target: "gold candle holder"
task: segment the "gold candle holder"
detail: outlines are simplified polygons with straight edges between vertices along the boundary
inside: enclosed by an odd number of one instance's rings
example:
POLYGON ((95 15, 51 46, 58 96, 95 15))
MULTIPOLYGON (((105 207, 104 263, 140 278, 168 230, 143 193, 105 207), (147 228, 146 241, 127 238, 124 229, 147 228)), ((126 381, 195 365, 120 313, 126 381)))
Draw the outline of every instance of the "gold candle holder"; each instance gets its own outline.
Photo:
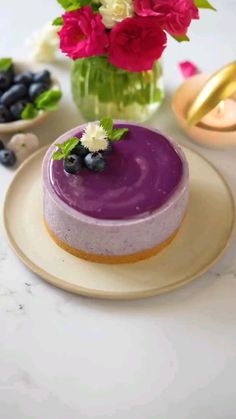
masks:
POLYGON ((190 125, 196 125, 201 119, 218 105, 222 101, 232 96, 236 91, 236 61, 235 61, 220 70, 211 76, 209 80, 205 83, 202 89, 190 107, 187 113, 187 120, 190 125))
POLYGON ((185 81, 176 92, 173 98, 172 107, 178 122, 185 132, 195 141, 199 144, 205 146, 212 148, 224 148, 228 146, 236 145, 236 112, 235 115, 235 122, 232 126, 220 127, 209 126, 203 123, 202 119, 212 111, 219 103, 228 99, 236 101, 236 61, 228 65, 217 72, 210 77, 205 74, 199 74, 185 81))

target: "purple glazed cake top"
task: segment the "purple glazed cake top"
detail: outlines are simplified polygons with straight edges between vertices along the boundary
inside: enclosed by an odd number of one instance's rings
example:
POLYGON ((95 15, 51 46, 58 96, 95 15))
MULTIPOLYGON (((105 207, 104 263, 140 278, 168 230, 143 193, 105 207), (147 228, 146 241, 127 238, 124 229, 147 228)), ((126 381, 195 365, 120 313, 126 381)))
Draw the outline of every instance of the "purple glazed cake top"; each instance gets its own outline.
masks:
MULTIPOLYGON (((79 175, 70 175, 63 171, 63 161, 50 160, 50 181, 55 192, 67 205, 84 214, 95 218, 111 220, 118 219, 128 219, 140 216, 158 209, 169 199, 180 182, 183 174, 183 164, 177 152, 164 136, 156 132, 140 126, 131 125, 127 124, 115 124, 116 128, 129 128, 129 132, 123 140, 113 143, 113 150, 107 159, 108 165, 103 173, 94 173, 85 168, 79 175)), ((78 132, 77 136, 81 137, 82 132, 78 132)))

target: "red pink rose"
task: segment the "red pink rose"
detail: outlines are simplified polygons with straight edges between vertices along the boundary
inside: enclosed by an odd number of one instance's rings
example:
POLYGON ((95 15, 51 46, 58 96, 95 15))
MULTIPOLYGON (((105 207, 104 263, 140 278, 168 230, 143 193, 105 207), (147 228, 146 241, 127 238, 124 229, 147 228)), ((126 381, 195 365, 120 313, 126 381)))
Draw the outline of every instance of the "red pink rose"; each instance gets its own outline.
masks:
POLYGON ((127 18, 115 26, 110 33, 109 59, 112 64, 123 69, 134 72, 149 70, 153 67, 155 60, 160 58, 166 46, 167 37, 163 30, 159 27, 157 19, 154 17, 148 17, 144 19, 141 17, 134 17, 132 18, 127 18))
POLYGON ((67 54, 70 58, 75 59, 99 55, 105 54, 107 50, 108 38, 104 24, 102 22, 102 16, 99 14, 94 14, 90 6, 85 6, 78 10, 70 12, 66 12, 63 16, 64 23, 62 28, 59 33, 60 41, 60 47, 63 52, 67 54))
POLYGON ((134 0, 134 4, 135 12, 140 16, 144 17, 151 16, 155 16, 158 20, 161 27, 172 35, 182 35, 186 34, 192 19, 199 19, 199 13, 198 9, 195 5, 193 0, 134 0))

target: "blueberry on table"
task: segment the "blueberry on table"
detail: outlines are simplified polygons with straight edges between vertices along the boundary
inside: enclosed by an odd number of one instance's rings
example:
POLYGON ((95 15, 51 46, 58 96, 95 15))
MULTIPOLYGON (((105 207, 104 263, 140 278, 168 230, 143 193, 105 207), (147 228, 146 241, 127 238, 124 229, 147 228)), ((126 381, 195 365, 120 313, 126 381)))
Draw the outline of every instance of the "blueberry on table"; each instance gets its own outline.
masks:
POLYGON ((2 96, 0 99, 0 103, 8 107, 12 105, 14 103, 26 97, 27 93, 27 89, 25 85, 21 84, 16 84, 18 85, 14 85, 7 90, 2 96))
POLYGON ((11 150, 5 149, 1 150, 0 151, 0 163, 6 167, 12 167, 16 162, 16 157, 15 153, 11 150))
POLYGON ((28 100, 22 100, 15 103, 10 107, 10 111, 14 119, 17 120, 21 119, 21 115, 28 102, 26 101, 28 100))
POLYGON ((44 92, 48 90, 48 85, 47 85, 43 83, 34 83, 30 85, 29 92, 28 92, 30 99, 34 101, 34 100, 44 92))
POLYGON ((72 154, 65 158, 63 165, 64 163, 64 169, 67 173, 72 174, 78 174, 82 169, 83 165, 83 161, 81 157, 75 154, 72 154))
POLYGON ((6 106, 0 104, 0 123, 5 123, 13 121, 11 120, 13 119, 11 114, 7 107, 4 107, 6 106))
POLYGON ((34 74, 30 71, 26 71, 24 72, 19 74, 15 76, 14 81, 15 84, 23 84, 27 86, 29 86, 33 81, 34 74))
POLYGON ((33 78, 33 82, 36 83, 43 83, 48 85, 49 86, 51 82, 51 75, 49 71, 47 70, 43 70, 36 73, 35 74, 33 78))
POLYGON ((84 162, 86 167, 90 170, 96 172, 103 172, 106 167, 106 161, 101 153, 97 152, 95 153, 90 153, 85 157, 84 162))
POLYGON ((3 150, 5 148, 4 144, 2 140, 0 140, 0 150, 3 150))
POLYGON ((72 154, 74 154, 78 155, 83 158, 88 154, 89 154, 89 150, 80 143, 73 149, 72 154))

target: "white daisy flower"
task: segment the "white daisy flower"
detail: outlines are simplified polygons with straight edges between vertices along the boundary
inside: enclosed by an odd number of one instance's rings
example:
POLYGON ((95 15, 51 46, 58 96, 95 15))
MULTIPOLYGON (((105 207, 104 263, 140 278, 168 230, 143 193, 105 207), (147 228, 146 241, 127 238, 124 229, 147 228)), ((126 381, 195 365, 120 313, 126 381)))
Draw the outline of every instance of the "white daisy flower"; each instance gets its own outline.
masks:
POLYGON ((109 144, 108 141, 108 135, 107 133, 102 126, 96 123, 88 123, 84 131, 83 135, 81 139, 81 143, 85 146, 84 147, 88 148, 90 152, 97 152, 101 150, 102 151, 107 149, 109 144))

